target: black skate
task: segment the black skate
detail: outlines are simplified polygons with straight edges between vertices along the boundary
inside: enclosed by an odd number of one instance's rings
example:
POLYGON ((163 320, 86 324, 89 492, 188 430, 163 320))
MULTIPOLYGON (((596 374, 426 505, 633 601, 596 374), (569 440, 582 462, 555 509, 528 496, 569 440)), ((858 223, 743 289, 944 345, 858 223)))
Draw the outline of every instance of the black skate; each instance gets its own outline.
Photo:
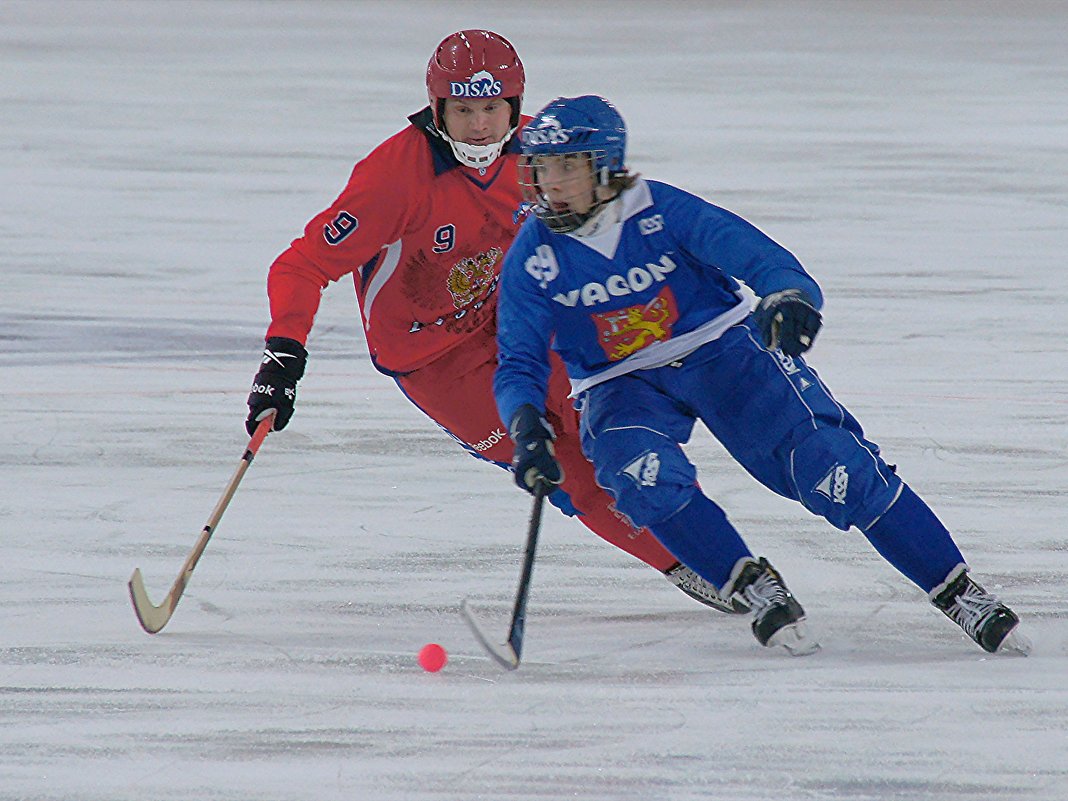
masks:
POLYGON ((739 561, 723 591, 723 595, 746 604, 753 611, 752 630, 757 640, 763 645, 769 647, 782 646, 792 655, 798 656, 811 654, 819 649, 819 644, 807 629, 804 610, 787 588, 778 572, 763 557, 758 561, 748 558, 739 561))
POLYGON ((1019 618, 1015 613, 970 578, 964 565, 960 565, 949 574, 946 580, 930 593, 931 602, 948 617, 960 626, 967 635, 988 653, 1015 653, 1027 656, 1032 646, 1030 641, 1018 631, 1019 618))
POLYGON ((714 586, 709 583, 688 567, 680 563, 663 574, 669 581, 690 597, 710 607, 729 614, 743 614, 750 611, 749 606, 738 597, 728 600, 721 596, 714 586))

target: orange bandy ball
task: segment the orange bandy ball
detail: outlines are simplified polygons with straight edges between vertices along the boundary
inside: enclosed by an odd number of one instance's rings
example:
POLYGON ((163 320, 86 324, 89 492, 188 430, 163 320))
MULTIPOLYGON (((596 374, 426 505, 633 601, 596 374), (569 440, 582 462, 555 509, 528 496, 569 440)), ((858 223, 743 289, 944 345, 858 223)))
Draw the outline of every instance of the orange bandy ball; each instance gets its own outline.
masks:
POLYGON ((438 644, 431 643, 424 646, 420 651, 418 655, 419 664, 428 672, 437 672, 443 668, 447 661, 447 654, 444 648, 438 644))

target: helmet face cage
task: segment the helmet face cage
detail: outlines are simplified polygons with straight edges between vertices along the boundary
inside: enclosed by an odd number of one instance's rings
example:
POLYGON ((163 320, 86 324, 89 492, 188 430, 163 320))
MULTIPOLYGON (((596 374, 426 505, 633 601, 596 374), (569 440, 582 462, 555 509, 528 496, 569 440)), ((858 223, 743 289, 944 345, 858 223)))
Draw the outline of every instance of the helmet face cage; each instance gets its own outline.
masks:
MULTIPOLYGON (((625 124, 615 107, 599 96, 588 95, 575 98, 558 98, 542 109, 522 131, 521 138, 523 157, 520 164, 519 174, 525 200, 533 205, 534 213, 554 231, 566 232, 575 230, 596 214, 600 208, 614 197, 614 193, 598 192, 598 187, 608 187, 613 179, 628 175, 625 165, 626 135, 625 124), (579 211, 548 196, 546 184, 548 157, 555 156, 569 157, 585 162, 586 169, 576 172, 576 181, 581 174, 589 183, 589 208, 579 211)), ((580 198, 579 205, 586 205, 585 198, 580 198)), ((578 165, 573 162, 569 166, 573 171, 578 165)), ((557 189, 563 195, 571 194, 557 189)), ((560 183, 558 174, 555 183, 560 183)))
POLYGON ((426 76, 427 92, 436 128, 452 148, 454 153, 461 162, 473 167, 485 167, 496 159, 519 123, 522 98, 525 86, 525 73, 522 63, 510 42, 498 34, 484 30, 463 30, 446 37, 437 47, 428 64, 426 76), (447 98, 478 100, 500 98, 508 101, 511 110, 509 131, 499 143, 477 146, 454 141, 448 134, 443 119, 445 102, 447 98))
POLYGON ((556 154, 536 154, 522 157, 518 165, 518 177, 524 201, 530 205, 535 215, 556 233, 567 233, 578 229, 612 198, 599 195, 597 189, 605 186, 620 173, 610 171, 604 163, 610 159, 606 151, 591 151, 587 150, 556 154), (549 182, 558 196, 550 194, 549 182))

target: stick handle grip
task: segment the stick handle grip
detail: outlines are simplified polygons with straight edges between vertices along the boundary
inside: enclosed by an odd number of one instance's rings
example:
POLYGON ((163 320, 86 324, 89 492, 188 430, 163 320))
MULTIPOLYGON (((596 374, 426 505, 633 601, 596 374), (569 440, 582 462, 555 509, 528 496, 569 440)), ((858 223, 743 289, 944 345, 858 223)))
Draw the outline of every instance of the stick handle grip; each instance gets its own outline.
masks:
POLYGON ((276 416, 272 413, 260 421, 250 440, 249 444, 246 450, 246 460, 251 461, 254 457, 268 434, 271 430, 276 416))

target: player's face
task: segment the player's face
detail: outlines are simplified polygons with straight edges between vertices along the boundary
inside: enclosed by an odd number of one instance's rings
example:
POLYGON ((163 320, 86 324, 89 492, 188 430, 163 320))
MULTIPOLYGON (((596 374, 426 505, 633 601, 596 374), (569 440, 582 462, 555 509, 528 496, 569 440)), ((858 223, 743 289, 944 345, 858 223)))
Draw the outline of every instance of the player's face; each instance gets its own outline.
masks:
POLYGON ((596 201, 594 190, 594 179, 591 161, 588 152, 555 156, 537 156, 533 162, 537 184, 547 199, 552 210, 557 213, 573 212, 580 215, 588 212, 596 201))
POLYGON ((446 98, 444 106, 443 121, 448 134, 453 140, 472 145, 489 145, 502 141, 510 129, 511 106, 505 98, 467 99, 446 98))

